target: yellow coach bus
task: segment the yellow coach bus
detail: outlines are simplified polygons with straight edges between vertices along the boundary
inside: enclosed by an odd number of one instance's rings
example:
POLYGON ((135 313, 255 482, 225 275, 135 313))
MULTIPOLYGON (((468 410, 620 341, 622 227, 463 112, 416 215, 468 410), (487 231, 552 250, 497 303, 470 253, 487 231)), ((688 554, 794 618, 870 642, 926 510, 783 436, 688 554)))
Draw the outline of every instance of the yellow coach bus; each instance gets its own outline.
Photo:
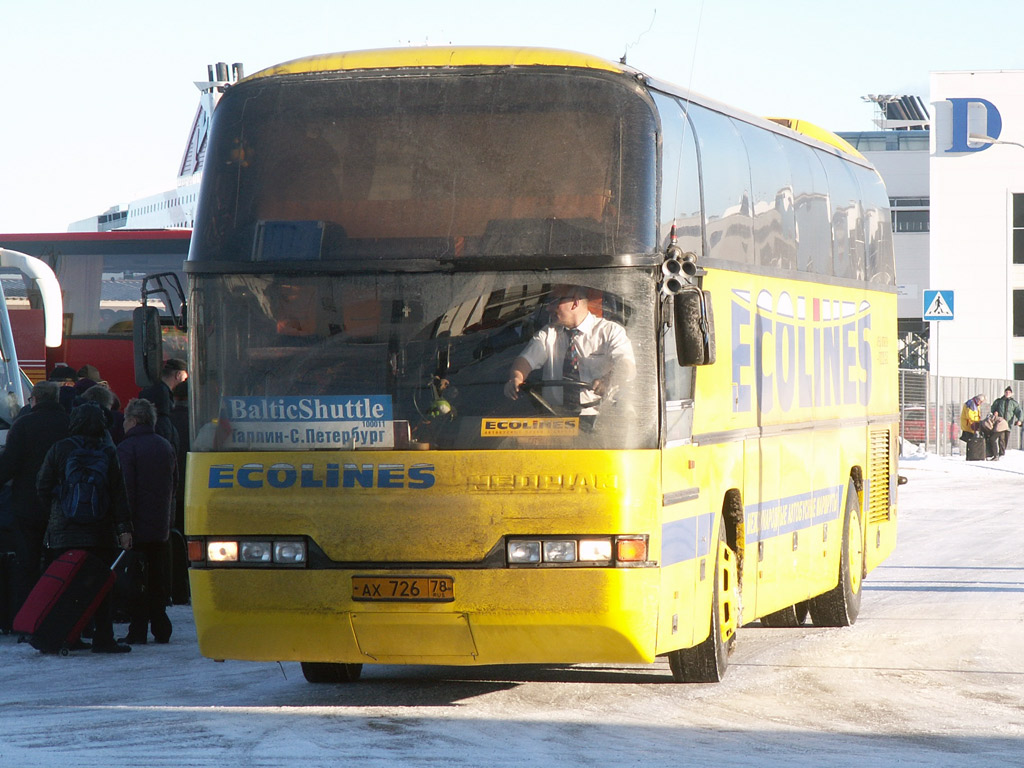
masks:
POLYGON ((188 262, 193 446, 187 473, 187 518, 193 603, 200 651, 211 659, 298 660, 310 682, 351 681, 371 664, 639 663, 667 655, 676 681, 721 680, 739 626, 757 620, 769 626, 849 625, 858 617, 862 579, 892 551, 896 540, 896 296, 887 195, 875 170, 847 144, 815 126, 757 118, 597 57, 547 49, 433 47, 342 53, 299 59, 254 74, 226 90, 215 113, 188 262))

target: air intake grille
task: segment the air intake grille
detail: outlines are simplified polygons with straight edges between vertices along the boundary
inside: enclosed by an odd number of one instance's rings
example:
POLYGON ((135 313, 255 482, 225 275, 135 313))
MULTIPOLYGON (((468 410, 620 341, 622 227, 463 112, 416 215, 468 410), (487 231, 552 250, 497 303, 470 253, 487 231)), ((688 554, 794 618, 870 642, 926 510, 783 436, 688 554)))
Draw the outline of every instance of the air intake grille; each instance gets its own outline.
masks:
POLYGON ((887 522, 890 518, 890 449, 891 443, 889 430, 870 431, 869 443, 870 479, 870 502, 868 512, 868 519, 869 523, 887 522))

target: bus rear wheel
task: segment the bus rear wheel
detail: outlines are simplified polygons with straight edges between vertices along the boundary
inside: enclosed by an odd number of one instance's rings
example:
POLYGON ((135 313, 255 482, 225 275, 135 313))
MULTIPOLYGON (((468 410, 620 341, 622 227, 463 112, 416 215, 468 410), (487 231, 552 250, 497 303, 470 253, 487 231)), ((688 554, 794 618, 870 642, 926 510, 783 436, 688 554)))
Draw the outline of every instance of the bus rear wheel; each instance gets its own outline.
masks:
POLYGON ((814 625, 826 627, 843 627, 853 625, 858 617, 862 598, 862 578, 864 558, 864 548, 861 524, 860 505, 855 485, 852 480, 848 483, 846 508, 838 583, 832 590, 809 601, 810 614, 814 625))
POLYGON ((348 683, 357 681, 360 677, 362 669, 362 664, 354 663, 350 664, 340 663, 306 662, 301 662, 302 674, 309 683, 348 683))
POLYGON ((761 625, 768 628, 795 628, 803 625, 807 617, 809 610, 809 605, 807 601, 801 602, 765 616, 761 617, 761 625))
POLYGON ((734 553, 727 545, 724 528, 720 522, 714 573, 709 635, 703 642, 694 647, 669 652, 668 656, 673 678, 676 682, 691 683, 705 683, 720 682, 724 677, 728 664, 728 657, 734 647, 738 616, 738 600, 736 562, 734 553))

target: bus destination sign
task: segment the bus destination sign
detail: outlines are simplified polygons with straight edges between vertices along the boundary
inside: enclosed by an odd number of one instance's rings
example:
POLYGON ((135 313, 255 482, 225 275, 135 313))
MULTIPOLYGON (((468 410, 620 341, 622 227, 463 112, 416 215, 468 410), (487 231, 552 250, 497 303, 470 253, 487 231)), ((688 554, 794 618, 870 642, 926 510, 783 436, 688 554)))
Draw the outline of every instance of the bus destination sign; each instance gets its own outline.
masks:
POLYGON ((270 397, 246 396, 229 396, 222 398, 221 416, 230 426, 230 433, 225 448, 244 450, 263 449, 296 450, 376 448, 392 448, 394 444, 393 415, 391 397, 377 395, 344 396, 270 397))

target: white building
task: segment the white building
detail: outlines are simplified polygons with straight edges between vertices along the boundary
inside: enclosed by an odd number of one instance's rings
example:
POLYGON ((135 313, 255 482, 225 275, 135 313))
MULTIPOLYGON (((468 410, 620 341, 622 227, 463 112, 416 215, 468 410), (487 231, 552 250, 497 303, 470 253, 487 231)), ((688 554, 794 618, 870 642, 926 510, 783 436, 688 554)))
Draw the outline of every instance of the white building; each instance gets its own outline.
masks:
POLYGON ((893 212, 901 337, 909 350, 915 337, 928 340, 929 370, 947 376, 1024 379, 1024 71, 961 71, 931 73, 930 126, 880 119, 880 132, 840 133, 874 163, 886 183, 893 212), (924 290, 953 291, 953 320, 926 322, 922 320, 924 290))
POLYGON ((1023 379, 1024 375, 1024 71, 963 71, 931 73, 931 101, 934 115, 929 168, 931 195, 930 288, 955 290, 954 320, 942 323, 937 344, 932 344, 932 362, 938 352, 942 375, 1023 379))

